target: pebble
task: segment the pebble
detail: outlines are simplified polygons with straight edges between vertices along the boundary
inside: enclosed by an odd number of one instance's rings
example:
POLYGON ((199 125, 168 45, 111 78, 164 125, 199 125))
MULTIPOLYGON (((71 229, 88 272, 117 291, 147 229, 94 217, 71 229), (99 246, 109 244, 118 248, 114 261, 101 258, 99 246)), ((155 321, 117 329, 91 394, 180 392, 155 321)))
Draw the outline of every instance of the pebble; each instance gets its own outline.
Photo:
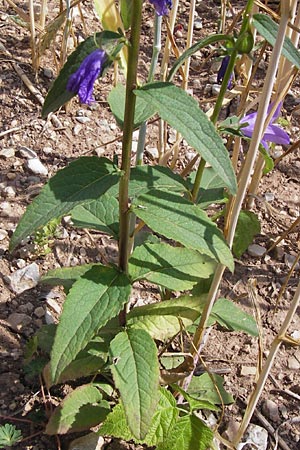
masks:
POLYGON ((248 251, 247 249, 249 255, 255 257, 261 257, 265 254, 266 250, 265 248, 257 244, 251 244, 250 246, 249 244, 248 251))
POLYGON ((242 376, 256 375, 256 367, 248 366, 242 366, 241 369, 241 373, 240 371, 241 376, 242 376))
POLYGON ((11 186, 6 186, 8 187, 5 187, 3 191, 4 195, 8 198, 14 198, 16 196, 16 192, 15 188, 11 186))
POLYGON ((103 448, 104 442, 104 438, 95 433, 90 433, 86 435, 85 435, 74 440, 70 443, 69 450, 100 450, 103 448))
MULTIPOLYGON (((287 268, 291 268, 294 263, 295 263, 296 257, 296 256, 289 254, 285 253, 284 256, 284 260, 285 264, 289 267, 287 268)), ((296 266, 297 268, 297 265, 296 266)))
POLYGON ((84 124, 88 122, 90 122, 91 119, 88 117, 82 116, 78 116, 74 118, 79 122, 79 123, 84 124))
POLYGON ((52 147, 48 146, 47 146, 42 149, 43 153, 47 155, 52 153, 53 151, 52 147))
POLYGON ((267 449, 268 441, 268 432, 263 428, 257 425, 251 424, 250 424, 247 429, 242 442, 237 446, 237 450, 242 450, 246 443, 249 444, 253 444, 254 448, 261 450, 265 450, 267 449))
POLYGON ((52 69, 48 68, 44 68, 43 73, 44 71, 44 76, 49 79, 52 79, 53 77, 53 73, 52 69))
POLYGON ((21 146, 19 150, 20 153, 22 157, 29 159, 37 158, 37 153, 33 150, 25 146, 21 146))
POLYGON ((54 324, 56 323, 56 321, 54 317, 51 312, 47 309, 45 313, 45 321, 47 325, 54 324))
POLYGON ((268 399, 262 402, 262 413, 269 419, 274 422, 279 422, 280 420, 279 410, 278 405, 273 401, 268 399))
POLYGON ((213 84, 211 90, 212 90, 212 94, 214 95, 218 95, 220 92, 221 86, 217 84, 213 84))
POLYGON ((289 369, 294 370, 299 370, 300 368, 300 363, 296 357, 294 356, 292 356, 288 358, 288 364, 287 364, 289 369))
POLYGON ((25 291, 34 287, 38 284, 39 278, 39 267, 35 262, 23 268, 18 270, 17 270, 7 277, 10 287, 17 295, 25 291))
POLYGON ((273 201, 275 197, 274 193, 270 192, 266 192, 264 196, 266 201, 268 202, 272 202, 273 201))
POLYGON ((4 240, 8 235, 7 231, 3 229, 0 229, 0 241, 4 240))
POLYGON ((10 327, 15 331, 23 331, 31 322, 31 317, 24 313, 11 313, 7 319, 7 321, 10 327))
POLYGON ((15 156, 15 150, 12 148, 2 148, 4 149, 0 150, 0 156, 1 156, 5 158, 10 158, 15 156))
POLYGON ((15 180, 17 175, 15 174, 17 173, 9 172, 8 172, 6 176, 7 176, 8 179, 12 181, 13 180, 15 180))
POLYGON ((203 28, 203 24, 201 19, 200 18, 196 18, 198 19, 195 19, 194 24, 194 28, 195 30, 199 30, 203 28))
POLYGON ((34 309, 34 315, 39 318, 40 318, 44 317, 45 313, 45 311, 43 307, 41 306, 40 306, 34 309))
POLYGON ((300 340, 300 331, 298 330, 296 330, 291 333, 291 337, 296 340, 300 340))
POLYGON ((79 135, 79 134, 81 131, 82 130, 82 126, 79 124, 78 124, 74 126, 73 131, 73 135, 75 136, 79 135))
POLYGON ((19 306, 18 310, 23 313, 31 313, 33 311, 34 307, 34 305, 30 302, 26 302, 28 303, 19 306))
POLYGON ((147 154, 148 152, 153 159, 158 159, 159 155, 158 149, 155 147, 148 147, 147 150, 147 154))
POLYGON ((27 167, 35 174, 44 175, 44 176, 48 175, 48 170, 44 164, 38 159, 40 158, 30 158, 27 163, 27 167))

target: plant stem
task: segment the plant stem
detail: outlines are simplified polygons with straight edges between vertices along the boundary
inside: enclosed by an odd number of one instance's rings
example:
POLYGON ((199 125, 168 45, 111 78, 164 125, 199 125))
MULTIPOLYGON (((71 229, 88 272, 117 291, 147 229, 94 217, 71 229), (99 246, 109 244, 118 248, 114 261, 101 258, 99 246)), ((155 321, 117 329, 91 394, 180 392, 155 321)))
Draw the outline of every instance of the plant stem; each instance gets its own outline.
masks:
POLYGON ((141 28, 142 8, 142 0, 133 0, 131 31, 130 43, 128 55, 128 67, 126 87, 126 100, 124 118, 124 129, 122 145, 122 160, 121 165, 122 175, 120 179, 119 190, 119 224, 120 228, 119 247, 119 268, 126 273, 128 272, 129 242, 129 205, 128 190, 130 175, 132 141, 132 137, 134 121, 134 116, 136 97, 133 91, 136 87, 139 46, 141 28))

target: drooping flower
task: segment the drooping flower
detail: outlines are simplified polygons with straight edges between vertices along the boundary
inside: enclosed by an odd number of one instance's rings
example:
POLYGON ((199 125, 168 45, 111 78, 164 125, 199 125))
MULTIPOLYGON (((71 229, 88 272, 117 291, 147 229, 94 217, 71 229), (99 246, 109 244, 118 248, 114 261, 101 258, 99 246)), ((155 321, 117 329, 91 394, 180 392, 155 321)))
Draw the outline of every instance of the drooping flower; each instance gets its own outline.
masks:
MULTIPOLYGON (((228 56, 227 54, 223 59, 219 70, 217 76, 217 83, 219 84, 223 81, 227 68, 230 58, 229 54, 228 56)), ((230 78, 228 82, 227 88, 230 89, 233 87, 232 81, 233 79, 233 75, 231 72, 230 78)))
MULTIPOLYGON (((269 124, 266 128, 265 132, 261 140, 261 144, 268 150, 268 146, 267 142, 272 142, 276 144, 283 145, 289 145, 290 141, 289 135, 278 125, 273 123, 278 119, 282 105, 282 103, 279 103, 271 119, 269 124)), ((251 138, 253 134, 254 129, 257 116, 257 112, 254 112, 245 116, 240 120, 240 124, 246 124, 245 126, 241 127, 240 131, 247 137, 251 138)), ((270 104, 267 111, 267 115, 269 114, 274 104, 270 104)))
POLYGON ((99 75, 103 72, 104 64, 107 59, 107 55, 103 49, 97 49, 89 54, 82 62, 80 66, 77 71, 70 75, 67 84, 66 89, 71 92, 78 94, 81 103, 89 104, 94 101, 93 90, 94 84, 99 75))
POLYGON ((171 9, 172 7, 172 0, 150 0, 150 3, 153 4, 154 7, 158 16, 163 16, 168 14, 168 9, 171 9))

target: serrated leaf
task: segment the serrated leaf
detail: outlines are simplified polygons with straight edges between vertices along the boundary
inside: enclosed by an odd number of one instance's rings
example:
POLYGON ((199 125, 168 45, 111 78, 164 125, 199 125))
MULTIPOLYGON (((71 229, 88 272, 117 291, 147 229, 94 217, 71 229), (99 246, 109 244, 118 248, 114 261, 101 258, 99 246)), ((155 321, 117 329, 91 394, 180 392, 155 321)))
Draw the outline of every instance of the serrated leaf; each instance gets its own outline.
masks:
MULTIPOLYGON (((262 14, 253 14, 253 25, 257 30, 264 38, 268 43, 274 46, 277 38, 278 32, 279 27, 277 23, 271 19, 268 15, 262 14)), ((284 42, 282 50, 282 54, 293 64, 299 69, 300 67, 300 54, 290 39, 286 35, 284 42)))
POLYGON ((199 278, 208 278, 215 270, 216 264, 212 259, 201 254, 196 251, 180 247, 173 247, 164 243, 154 244, 146 243, 137 247, 132 254, 129 260, 129 274, 133 281, 144 279, 167 288, 174 291, 178 291, 191 289, 199 280, 199 278))
POLYGON ((61 170, 54 175, 44 187, 41 192, 28 207, 25 213, 21 219, 12 237, 10 244, 11 251, 25 238, 34 232, 40 227, 45 225, 51 220, 67 214, 76 206, 98 198, 108 190, 112 186, 118 182, 120 172, 116 166, 109 160, 105 158, 89 157, 83 157, 71 163, 68 167, 61 170))
POLYGON ((256 214, 250 211, 241 211, 239 215, 232 248, 234 253, 237 258, 240 258, 243 253, 247 250, 248 246, 252 243, 255 236, 260 233, 260 229, 261 229, 259 220, 256 214))
POLYGON ((207 372, 200 376, 193 376, 190 384, 187 391, 191 396, 199 400, 205 400, 213 404, 220 405, 223 400, 224 405, 233 403, 234 400, 231 394, 227 393, 223 387, 224 381, 222 377, 218 375, 214 374, 210 376, 207 372))
POLYGON ((177 449, 184 450, 207 450, 211 446, 213 438, 213 433, 199 418, 194 415, 185 415, 187 416, 180 417, 173 427, 165 440, 157 446, 157 450, 173 450, 177 449))
MULTIPOLYGON (((126 91, 124 86, 122 84, 118 84, 114 87, 113 87, 108 96, 108 102, 111 110, 117 122, 121 129, 123 129, 124 122, 125 104, 126 91)), ((137 98, 135 109, 134 122, 134 129, 140 128, 140 125, 151 117, 156 113, 156 109, 150 105, 141 98, 137 98)))
POLYGON ((134 439, 134 436, 128 427, 126 419, 124 407, 123 407, 122 403, 118 403, 113 409, 106 418, 99 431, 100 436, 111 436, 128 441, 134 439))
POLYGON ((110 411, 109 403, 102 399, 102 395, 97 388, 89 384, 77 388, 67 396, 55 410, 50 419, 47 425, 45 432, 50 435, 59 434, 64 434, 71 432, 86 430, 98 424, 103 421, 110 411))
POLYGON ((180 88, 168 82, 157 82, 147 84, 135 91, 136 96, 141 98, 155 108, 162 119, 166 121, 179 132, 186 139, 187 143, 197 151, 213 168, 218 174, 233 195, 236 191, 236 181, 235 176, 228 152, 214 126, 203 111, 199 107, 197 101, 180 88))
MULTIPOLYGON (((117 45, 118 40, 122 38, 121 34, 110 31, 103 31, 88 38, 79 45, 72 54, 68 57, 67 61, 61 70, 52 87, 46 97, 42 110, 42 118, 46 118, 48 114, 55 111, 77 94, 66 89, 68 80, 71 74, 77 70, 84 59, 91 53, 100 47, 105 50, 107 49, 111 50, 112 44, 117 45)), ((112 61, 109 58, 104 65, 104 68, 108 67, 112 61)))
POLYGON ((75 227, 93 229, 109 234, 116 239, 118 238, 119 227, 118 223, 119 219, 119 204, 115 197, 105 193, 100 199, 97 199, 83 205, 76 206, 70 213, 72 217, 72 222, 75 227))
POLYGON ((210 318, 216 320, 220 325, 225 327, 230 330, 239 331, 243 331, 253 336, 258 337, 258 332, 257 325, 255 319, 250 315, 245 312, 241 309, 235 304, 231 301, 224 298, 218 299, 213 308, 210 318))
MULTIPOLYGON (((197 197, 196 202, 199 206, 204 209, 214 203, 224 203, 227 201, 225 193, 225 186, 223 181, 213 169, 210 167, 204 169, 201 181, 199 192, 197 197)), ((193 172, 190 179, 193 183, 197 172, 193 172)))
POLYGON ((62 267, 57 269, 50 270, 41 278, 40 282, 46 284, 53 286, 60 285, 64 287, 67 292, 68 292, 74 283, 94 266, 105 267, 101 264, 88 263, 90 264, 79 265, 81 266, 62 267))
POLYGON ((130 430, 137 439, 143 439, 149 430, 154 413, 156 409, 159 398, 159 367, 156 346, 149 334, 143 330, 136 330, 132 329, 120 333, 114 338, 110 345, 110 356, 113 362, 111 369, 116 386, 119 390, 124 408, 128 426, 130 430))
POLYGON ((198 297, 182 296, 176 299, 168 300, 158 303, 151 304, 133 308, 127 315, 127 325, 132 328, 141 329, 145 330, 154 338, 163 341, 172 337, 182 330, 182 326, 187 327, 189 326, 199 317, 206 299, 207 295, 198 297))
POLYGON ((85 348, 88 343, 93 337, 107 322, 118 314, 128 299, 131 287, 127 276, 113 268, 94 266, 77 281, 73 285, 64 303, 64 307, 57 330, 51 356, 51 367, 52 381, 55 383, 68 365, 75 359, 79 352, 85 348))
POLYGON ((21 431, 16 428, 15 426, 8 423, 5 424, 1 426, 0 427, 0 442, 1 448, 11 446, 18 442, 22 439, 21 431))
POLYGON ((175 193, 153 190, 140 196, 133 201, 131 208, 135 214, 149 226, 154 231, 168 238, 176 241, 188 248, 196 250, 225 265, 232 271, 234 267, 233 257, 225 241, 221 232, 217 227, 200 208, 179 195, 175 193))

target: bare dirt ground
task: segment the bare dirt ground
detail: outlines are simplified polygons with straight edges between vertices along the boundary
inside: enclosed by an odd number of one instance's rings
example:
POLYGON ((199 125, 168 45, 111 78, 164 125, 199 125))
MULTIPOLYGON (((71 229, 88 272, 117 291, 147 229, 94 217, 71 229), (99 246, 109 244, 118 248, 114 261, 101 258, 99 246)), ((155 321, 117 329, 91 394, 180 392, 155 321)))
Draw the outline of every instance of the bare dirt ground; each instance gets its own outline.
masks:
MULTIPOLYGON (((63 300, 63 291, 38 285, 21 292, 12 284, 12 273, 35 263, 40 276, 55 267, 81 264, 91 261, 104 261, 115 256, 115 246, 106 236, 72 228, 65 222, 60 227, 48 254, 34 248, 32 241, 27 241, 12 254, 8 251, 9 239, 26 207, 51 175, 74 159, 82 155, 104 155, 110 158, 121 153, 120 132, 109 110, 106 98, 112 82, 111 73, 95 88, 95 102, 90 108, 73 100, 66 111, 62 110, 57 116, 61 125, 41 119, 41 105, 28 89, 12 65, 17 64, 28 77, 33 85, 45 96, 56 74, 53 54, 49 50, 41 60, 41 67, 35 77, 30 62, 29 32, 15 24, 12 17, 16 13, 2 0, 0 4, 0 42, 10 54, 1 49, 0 98, 0 273, 0 346, 1 350, 0 387, 0 411, 2 423, 12 423, 19 427, 27 440, 15 446, 16 449, 48 450, 67 447, 68 439, 59 439, 43 434, 50 397, 43 393, 39 379, 31 377, 23 371, 25 343, 43 324, 56 317, 63 300), (40 171, 31 168, 32 150, 43 167, 40 171)), ((269 347, 278 330, 287 311, 299 277, 298 263, 276 308, 279 292, 298 253, 299 229, 296 228, 275 251, 263 257, 251 256, 246 252, 237 262, 234 275, 226 274, 223 282, 221 295, 229 298, 243 306, 245 310, 255 314, 249 293, 249 280, 256 280, 255 295, 261 318, 261 329, 263 340, 263 358, 267 356, 269 347)), ((255 370, 258 352, 257 340, 243 333, 229 332, 215 327, 202 356, 209 366, 223 371, 226 389, 233 394, 236 402, 227 408, 220 429, 221 433, 229 427, 229 435, 241 417, 248 397, 255 384, 255 370)), ((258 410, 281 436, 290 450, 300 449, 300 349, 289 345, 282 345, 258 406, 258 410)), ((262 230, 255 242, 265 247, 291 225, 300 214, 299 197, 300 152, 299 148, 282 160, 273 171, 263 178, 253 207, 260 217, 262 230)), ((205 110, 212 104, 201 102, 213 96, 207 85, 215 83, 216 73, 210 53, 206 49, 192 60, 190 84, 192 95, 202 103, 205 110)), ((196 11, 203 26, 195 30, 194 41, 216 30, 219 13, 219 1, 198 1, 196 11)), ((290 123, 288 130, 293 143, 299 138, 299 117, 296 113, 300 90, 298 81, 286 99, 282 112, 290 123)), ((146 5, 144 22, 141 65, 142 71, 149 63, 152 17, 151 8, 146 5)), ((187 26, 189 2, 181 2, 178 21, 182 26, 175 37, 181 49, 187 26)), ((152 165, 157 162, 153 149, 157 140, 157 129, 154 123, 147 137, 147 162, 152 165)), ((83 12, 90 34, 98 29, 98 21, 89 2, 83 2, 83 12)), ((191 158, 192 150, 183 145, 181 149, 182 156, 179 166, 184 167, 191 158)), ((105 448, 114 449, 142 448, 112 440, 105 448)), ((75 37, 79 41, 85 32, 78 15, 75 19, 75 37)), ((263 60, 256 84, 262 85, 266 64, 263 60)), ((290 332, 300 333, 299 310, 290 332)), ((137 293, 137 300, 146 299, 149 294, 142 286, 137 293)), ((51 16, 58 13, 58 5, 53 1, 49 1, 51 16)), ((273 449, 275 432, 269 431, 269 449, 273 449)), ((62 388, 52 393, 54 399, 65 394, 62 388)), ((27 2, 21 1, 17 5, 27 12, 27 2)), ((251 422, 263 425, 256 415, 251 422)), ((242 2, 233 2, 237 12, 242 2)))

